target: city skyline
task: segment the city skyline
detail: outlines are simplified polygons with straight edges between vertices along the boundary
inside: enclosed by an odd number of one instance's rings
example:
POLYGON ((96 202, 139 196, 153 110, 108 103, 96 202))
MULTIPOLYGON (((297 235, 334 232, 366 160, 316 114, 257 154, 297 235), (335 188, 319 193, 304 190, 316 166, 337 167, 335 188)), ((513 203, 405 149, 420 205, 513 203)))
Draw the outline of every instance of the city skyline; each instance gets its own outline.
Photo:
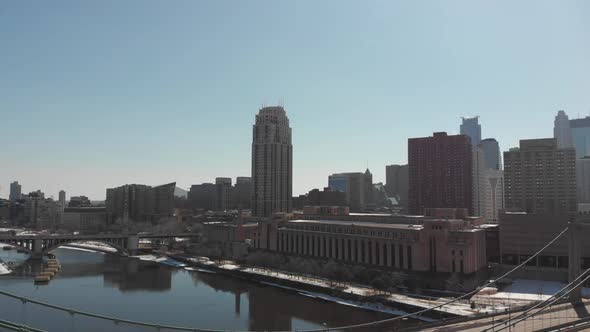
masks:
POLYGON ((330 15, 336 3, 313 3, 313 11, 291 3, 256 2, 250 5, 235 3, 229 14, 222 4, 180 2, 174 7, 134 2, 80 7, 65 1, 34 5, 26 1, 4 6, 0 14, 0 39, 7 41, 0 62, 0 93, 2 122, 0 137, 6 143, 0 176, 0 197, 8 198, 10 182, 19 181, 25 194, 38 189, 55 198, 62 189, 69 195, 85 195, 98 201, 105 198, 106 188, 133 182, 158 185, 176 181, 182 189, 218 177, 250 176, 251 124, 260 105, 284 104, 296 134, 293 138, 293 196, 327 186, 328 174, 371 169, 376 182, 385 182, 385 165, 407 163, 407 139, 446 130, 450 135, 458 133, 461 116, 479 115, 483 137, 497 138, 501 152, 518 145, 520 139, 552 136, 552 119, 561 108, 573 119, 587 115, 590 62, 588 40, 590 29, 584 20, 589 4, 575 1, 568 6, 548 3, 432 4, 430 8, 415 4, 337 2, 339 15, 330 15), (228 53, 228 49, 240 50, 239 57, 228 53), (505 22, 490 31, 491 22, 505 22), (409 30, 415 32, 411 38, 403 33, 409 30), (82 20, 89 24, 76 30, 82 20))

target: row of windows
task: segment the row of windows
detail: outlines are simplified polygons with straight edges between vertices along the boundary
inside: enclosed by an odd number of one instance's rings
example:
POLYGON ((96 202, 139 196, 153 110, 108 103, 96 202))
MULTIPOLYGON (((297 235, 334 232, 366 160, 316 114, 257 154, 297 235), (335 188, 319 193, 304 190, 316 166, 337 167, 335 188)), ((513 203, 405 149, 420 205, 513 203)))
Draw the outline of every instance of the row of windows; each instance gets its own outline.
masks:
POLYGON ((331 226, 302 225, 298 225, 288 224, 287 228, 295 230, 321 232, 343 234, 363 235, 367 236, 380 237, 395 239, 417 239, 417 234, 410 234, 403 232, 395 232, 379 230, 369 230, 365 228, 355 227, 341 227, 330 225, 331 226))
POLYGON ((348 239, 339 239, 327 236, 318 236, 299 234, 281 233, 277 238, 277 247, 280 252, 297 254, 364 264, 367 264, 413 269, 412 248, 411 244, 406 246, 400 244, 388 244, 370 240, 348 239))

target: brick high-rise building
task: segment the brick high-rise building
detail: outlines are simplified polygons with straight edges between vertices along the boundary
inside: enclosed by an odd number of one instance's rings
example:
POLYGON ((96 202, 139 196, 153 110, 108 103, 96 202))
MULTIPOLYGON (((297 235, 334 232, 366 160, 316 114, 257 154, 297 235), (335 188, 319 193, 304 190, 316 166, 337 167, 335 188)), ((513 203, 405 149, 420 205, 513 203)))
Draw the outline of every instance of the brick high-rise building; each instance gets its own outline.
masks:
POLYGON ((518 211, 540 214, 560 214, 573 213, 577 211, 576 183, 576 167, 575 152, 574 148, 559 149, 555 138, 548 138, 544 139, 520 140, 520 148, 514 148, 509 151, 504 152, 505 206, 507 210, 518 211))
POLYGON ((408 140, 409 194, 409 213, 414 214, 423 214, 425 208, 467 208, 469 213, 473 213, 472 198, 472 149, 470 137, 463 135, 453 135, 449 136, 444 132, 434 133, 432 137, 412 138, 408 140))
POLYGON ((292 131, 289 125, 289 120, 283 107, 279 106, 261 108, 256 117, 256 121, 253 127, 253 139, 252 148, 253 214, 259 217, 267 217, 277 212, 290 212, 292 195, 292 131))

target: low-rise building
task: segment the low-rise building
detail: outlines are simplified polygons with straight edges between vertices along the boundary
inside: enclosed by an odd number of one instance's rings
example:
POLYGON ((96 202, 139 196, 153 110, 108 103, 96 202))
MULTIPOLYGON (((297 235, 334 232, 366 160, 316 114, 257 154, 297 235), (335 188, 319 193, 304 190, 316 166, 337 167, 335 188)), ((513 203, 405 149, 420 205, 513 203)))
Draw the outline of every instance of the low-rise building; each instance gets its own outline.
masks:
POLYGON ((413 219, 417 223, 398 223, 362 221, 349 214, 349 220, 315 220, 305 219, 289 220, 282 223, 260 223, 259 231, 260 239, 257 243, 258 248, 294 255, 308 256, 323 259, 331 259, 353 264, 371 265, 386 269, 399 269, 424 272, 459 273, 468 274, 473 273, 487 266, 485 229, 480 226, 481 218, 456 218, 457 214, 466 209, 445 209, 445 211, 434 209, 430 211, 431 216, 418 216, 413 219))
MULTIPOLYGON (((588 214, 566 215, 540 214, 520 212, 507 212, 501 214, 499 228, 500 241, 501 263, 508 265, 517 265, 526 260, 552 240, 567 227, 569 222, 575 219, 586 224, 590 218, 588 214)), ((565 234, 526 265, 549 269, 567 269, 569 264, 569 234, 565 234)), ((581 241, 580 246, 582 260, 581 264, 584 269, 590 267, 590 241, 581 241)), ((579 230, 584 233, 580 235, 582 238, 590 236, 590 227, 579 230)))

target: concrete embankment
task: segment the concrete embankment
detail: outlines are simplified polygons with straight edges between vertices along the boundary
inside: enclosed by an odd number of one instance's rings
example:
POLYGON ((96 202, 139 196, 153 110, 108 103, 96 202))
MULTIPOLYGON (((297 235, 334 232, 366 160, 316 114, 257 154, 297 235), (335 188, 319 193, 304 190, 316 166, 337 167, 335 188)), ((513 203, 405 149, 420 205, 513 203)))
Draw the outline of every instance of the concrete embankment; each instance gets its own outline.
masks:
MULTIPOLYGON (((266 270, 260 269, 255 273, 256 268, 243 266, 235 263, 216 263, 206 259, 180 255, 171 255, 170 257, 196 267, 241 279, 281 288, 291 291, 313 293, 326 296, 317 296, 318 298, 334 302, 345 301, 351 301, 358 304, 359 308, 376 311, 388 312, 399 315, 424 309, 424 305, 419 303, 422 300, 399 294, 396 300, 379 295, 376 290, 370 295, 362 295, 350 290, 352 287, 342 287, 336 284, 332 284, 327 280, 309 277, 298 277, 287 272, 266 270)), ((444 311, 433 311, 421 320, 430 321, 454 317, 463 316, 460 311, 454 312, 446 308, 444 311)))

